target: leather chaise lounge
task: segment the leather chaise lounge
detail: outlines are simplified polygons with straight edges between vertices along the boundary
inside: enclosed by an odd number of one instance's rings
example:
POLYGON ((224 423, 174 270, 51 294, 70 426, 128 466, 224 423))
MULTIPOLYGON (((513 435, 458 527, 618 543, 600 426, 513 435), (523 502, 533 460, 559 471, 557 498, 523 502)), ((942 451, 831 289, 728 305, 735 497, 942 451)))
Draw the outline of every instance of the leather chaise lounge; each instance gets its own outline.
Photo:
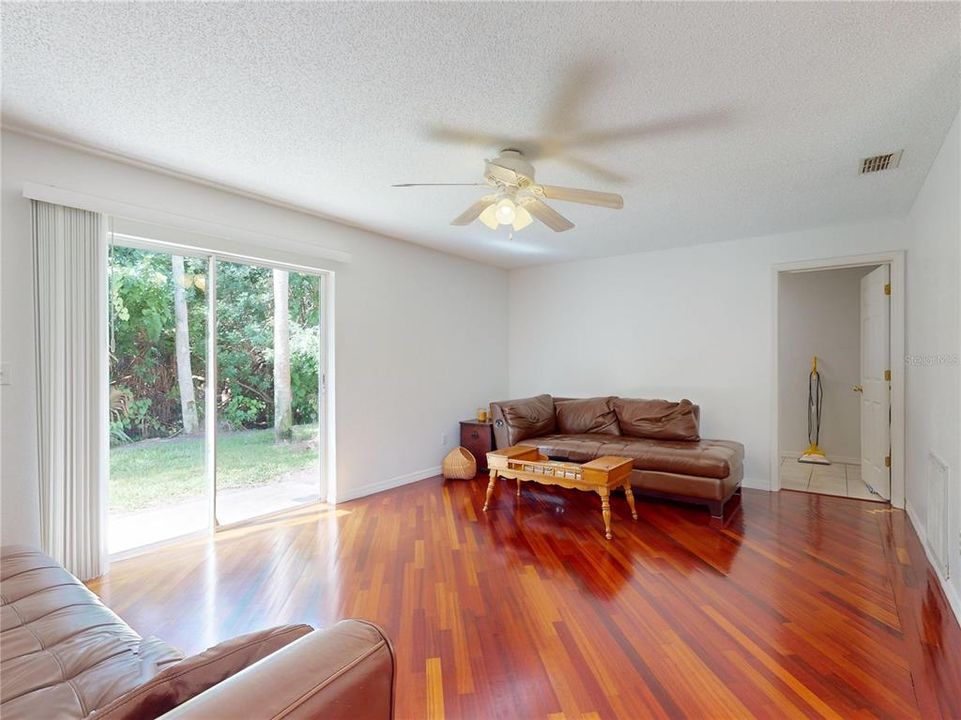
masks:
POLYGON ((545 394, 536 397, 490 403, 496 447, 501 448, 520 444, 534 446, 549 458, 582 463, 603 455, 616 455, 633 459, 632 487, 646 495, 707 505, 713 517, 723 517, 725 504, 740 491, 744 452, 743 445, 735 441, 702 439, 699 434, 700 408, 687 400, 677 402, 609 397, 580 399, 558 398, 545 394))
POLYGON ((2 596, 0 640, 0 716, 5 720, 76 720, 123 720, 241 718, 248 720, 268 719, 387 720, 393 715, 394 657, 390 643, 379 628, 365 621, 345 620, 319 631, 307 625, 287 625, 239 636, 186 659, 179 651, 157 638, 142 638, 59 564, 41 552, 20 545, 0 548, 0 592, 2 596))

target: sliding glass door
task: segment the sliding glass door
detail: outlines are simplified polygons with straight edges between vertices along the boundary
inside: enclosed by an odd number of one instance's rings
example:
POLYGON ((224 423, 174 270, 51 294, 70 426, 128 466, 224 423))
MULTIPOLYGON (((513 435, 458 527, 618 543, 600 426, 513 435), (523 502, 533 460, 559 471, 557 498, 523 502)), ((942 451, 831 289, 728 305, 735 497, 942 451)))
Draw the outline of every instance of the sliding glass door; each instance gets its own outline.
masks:
POLYGON ((320 499, 319 415, 320 339, 320 278, 313 274, 217 260, 217 357, 219 381, 218 426, 216 457, 216 517, 221 524, 229 524, 320 499))
POLYGON ((209 516, 204 400, 207 389, 207 330, 208 300, 206 292, 207 259, 114 245, 111 250, 109 307, 110 317, 110 472, 108 510, 109 552, 119 552, 208 528, 209 516))
POLYGON ((320 500, 324 495, 321 469, 323 402, 322 311, 323 277, 291 268, 269 267, 208 256, 169 253, 147 243, 127 247, 116 237, 110 256, 110 466, 108 528, 110 553, 120 552, 320 500))

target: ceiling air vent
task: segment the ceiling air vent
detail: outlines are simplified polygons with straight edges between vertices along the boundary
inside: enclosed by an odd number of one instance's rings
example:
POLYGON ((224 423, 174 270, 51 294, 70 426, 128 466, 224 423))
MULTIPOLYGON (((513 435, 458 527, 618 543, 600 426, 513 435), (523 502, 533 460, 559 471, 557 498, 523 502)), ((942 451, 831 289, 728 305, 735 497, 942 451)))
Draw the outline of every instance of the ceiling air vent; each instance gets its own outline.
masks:
POLYGON ((878 155, 863 159, 860 174, 867 174, 895 168, 899 165, 903 151, 902 149, 893 153, 878 155))

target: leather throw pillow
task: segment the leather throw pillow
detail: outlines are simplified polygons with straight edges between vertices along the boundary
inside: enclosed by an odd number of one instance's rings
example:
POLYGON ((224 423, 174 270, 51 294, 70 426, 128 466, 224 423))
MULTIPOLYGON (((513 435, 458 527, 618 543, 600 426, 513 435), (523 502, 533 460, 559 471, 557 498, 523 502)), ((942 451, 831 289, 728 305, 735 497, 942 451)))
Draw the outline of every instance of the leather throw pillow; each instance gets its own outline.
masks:
POLYGON ((630 399, 618 398, 614 400, 614 408, 622 434, 634 437, 664 440, 672 440, 695 441, 699 440, 699 407, 686 399, 676 402, 660 400, 630 399))
POLYGON ((552 395, 544 394, 535 397, 511 401, 502 405, 504 420, 508 427, 508 440, 510 445, 516 445, 526 438, 537 437, 554 433, 556 426, 555 409, 552 395))
POLYGON ((560 400, 555 403, 558 433, 571 435, 578 434, 597 434, 620 435, 617 417, 614 409, 612 397, 599 397, 584 399, 560 400))

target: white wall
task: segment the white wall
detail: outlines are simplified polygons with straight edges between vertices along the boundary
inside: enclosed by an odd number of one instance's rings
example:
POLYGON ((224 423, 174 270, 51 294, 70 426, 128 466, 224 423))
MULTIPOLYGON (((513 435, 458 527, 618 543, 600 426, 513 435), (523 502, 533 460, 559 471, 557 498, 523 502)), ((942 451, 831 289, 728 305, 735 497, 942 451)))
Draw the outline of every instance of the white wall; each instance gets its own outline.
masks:
POLYGON ((860 397, 851 388, 860 382, 860 281, 874 266, 810 272, 780 273, 779 280, 778 360, 780 453, 796 456, 808 446, 808 379, 812 356, 817 356, 823 394, 821 421, 820 446, 835 462, 857 462, 860 455, 860 397))
POLYGON ((956 613, 961 617, 961 461, 961 442, 961 371, 959 367, 961 306, 961 224, 958 219, 961 196, 959 141, 959 121, 957 116, 909 215, 912 242, 907 269, 908 286, 906 352, 906 449, 907 505, 922 538, 929 507, 938 500, 927 496, 925 477, 928 452, 935 452, 950 467, 949 534, 950 562, 956 613))
POLYGON ((515 270, 510 272, 510 395, 515 397, 545 392, 561 395, 615 394, 638 397, 688 398, 701 405, 702 436, 737 440, 745 444, 745 486, 770 488, 771 428, 774 327, 772 303, 775 286, 773 264, 901 249, 908 244, 908 221, 894 217, 862 224, 840 225, 806 231, 564 264, 515 270))
POLYGON ((269 242, 253 249, 263 256, 333 269, 336 274, 338 475, 342 493, 355 495, 435 469, 443 453, 441 432, 454 444, 457 420, 490 399, 547 392, 570 395, 606 394, 691 399, 701 404, 703 435, 741 440, 746 447, 745 485, 769 488, 771 435, 774 263, 907 248, 907 354, 922 361, 908 366, 906 380, 906 492, 912 515, 923 525, 928 501, 923 482, 927 451, 936 451, 951 466, 951 537, 954 597, 961 596, 961 557, 958 553, 961 507, 959 323, 959 243, 959 131, 956 119, 909 217, 513 271, 508 282, 504 272, 298 213, 6 132, 2 135, 2 322, 0 358, 10 366, 13 383, 0 389, 2 541, 37 542, 35 399, 29 204, 19 195, 23 181, 57 185, 271 235, 299 239, 300 243, 269 242), (310 259, 310 242, 354 253, 350 265, 310 259), (488 312, 476 313, 477 298, 483 298, 488 312), (503 329, 506 322, 510 344, 509 359, 503 329))
POLYGON ((0 391, 2 439, 2 484, 0 491, 2 542, 38 542, 34 347, 29 202, 20 196, 25 181, 57 186, 243 230, 244 242, 224 241, 219 248, 334 270, 336 290, 336 406, 338 499, 359 496, 390 485, 435 474, 445 451, 458 443, 458 421, 507 392, 506 307, 507 275, 504 271, 183 180, 4 131, 2 141, 2 329, 0 333, 0 359, 10 367, 12 383, 0 391), (350 251, 354 259, 349 264, 318 260, 311 245, 350 251), (273 238, 258 244, 249 239, 259 233, 273 238), (447 434, 447 448, 441 446, 441 434, 447 434))
POLYGON ((613 394, 670 398, 688 397, 702 405, 702 435, 740 440, 746 447, 745 486, 770 487, 773 325, 771 309, 774 280, 772 266, 780 263, 906 249, 906 506, 922 539, 929 505, 925 484, 927 456, 932 450, 950 465, 949 529, 952 576, 946 588, 957 614, 961 616, 961 350, 961 259, 959 122, 956 118, 908 217, 888 219, 750 239, 510 271, 509 378, 512 398, 545 392, 563 395, 613 394))

